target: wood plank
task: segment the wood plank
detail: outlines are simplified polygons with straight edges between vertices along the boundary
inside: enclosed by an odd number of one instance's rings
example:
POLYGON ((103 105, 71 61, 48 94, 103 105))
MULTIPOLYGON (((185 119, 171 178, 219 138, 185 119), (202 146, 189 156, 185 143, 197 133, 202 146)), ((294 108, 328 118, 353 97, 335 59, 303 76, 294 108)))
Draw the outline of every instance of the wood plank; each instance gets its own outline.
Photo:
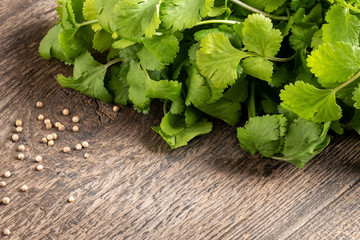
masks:
MULTIPOLYGON (((110 106, 70 90, 60 88, 53 78, 57 73, 70 74, 72 69, 55 60, 47 61, 40 58, 37 52, 38 43, 50 27, 56 22, 55 11, 56 2, 41 0, 2 0, 0 4, 0 9, 8 9, 0 12, 1 35, 0 40, 0 110, 0 124, 3 128, 0 132, 0 173, 10 169, 13 173, 5 188, 0 188, 0 197, 10 196, 12 201, 8 206, 0 205, 0 230, 8 226, 12 231, 12 239, 285 239, 289 238, 300 239, 303 230, 317 229, 319 235, 303 235, 307 237, 340 236, 336 233, 349 229, 338 223, 345 217, 347 222, 359 223, 358 210, 349 210, 359 205, 359 198, 355 197, 359 190, 360 169, 359 138, 356 134, 348 133, 343 137, 336 137, 330 147, 300 171, 290 164, 248 155, 239 148, 234 129, 216 120, 214 131, 208 135, 194 140, 186 147, 172 151, 150 127, 159 124, 161 116, 160 104, 154 103, 149 115, 138 114, 129 107, 122 107, 120 112, 113 113, 110 106), (51 148, 39 143, 40 139, 50 132, 35 118, 41 113, 65 124, 68 130, 72 125, 70 119, 61 115, 61 110, 66 106, 73 112, 81 117, 79 133, 61 132, 55 146, 51 148), (27 159, 23 161, 15 160, 17 144, 10 141, 14 120, 20 117, 24 120, 24 131, 21 135, 21 142, 27 146, 27 159), (72 145, 87 139, 91 145, 89 149, 67 155, 61 152, 62 146, 72 145), (41 173, 34 170, 35 165, 32 160, 37 153, 43 153, 45 170, 41 173), (17 188, 26 183, 31 188, 25 193, 19 192, 17 188), (44 109, 37 109, 33 106, 38 99, 45 103, 44 109), (333 208, 347 210, 342 214, 333 214, 333 208), (71 204, 66 201, 71 194, 77 199, 71 204), (85 160, 81 157, 84 152, 89 152, 91 157, 85 160), (335 221, 328 221, 333 216, 335 221)), ((358 232, 355 227, 353 231, 347 231, 347 239, 356 239, 358 232)))

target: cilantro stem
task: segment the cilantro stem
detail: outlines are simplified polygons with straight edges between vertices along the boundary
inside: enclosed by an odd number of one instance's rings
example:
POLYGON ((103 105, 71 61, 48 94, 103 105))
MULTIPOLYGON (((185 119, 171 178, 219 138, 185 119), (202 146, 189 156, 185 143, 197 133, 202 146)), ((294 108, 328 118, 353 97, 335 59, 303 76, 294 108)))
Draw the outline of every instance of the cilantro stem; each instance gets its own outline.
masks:
POLYGON ((250 99, 248 105, 248 115, 249 119, 256 116, 255 101, 255 81, 253 81, 251 82, 250 91, 250 99))
POLYGON ((233 25, 242 23, 238 21, 226 20, 212 19, 214 20, 207 20, 199 22, 194 26, 198 26, 208 24, 217 24, 215 23, 224 24, 228 24, 233 25))
POLYGON ((350 9, 351 10, 353 10, 355 12, 360 13, 360 9, 359 9, 343 0, 337 0, 335 1, 350 9))
POLYGON ((121 58, 116 58, 118 59, 115 59, 111 61, 104 65, 105 68, 111 67, 110 66, 122 61, 121 58))
POLYGON ((360 77, 360 71, 358 72, 351 78, 337 87, 332 90, 335 92, 335 93, 344 88, 352 83, 360 77))
POLYGON ((295 54, 290 57, 286 58, 270 57, 265 57, 266 59, 277 62, 288 62, 294 59, 296 55, 295 54))
POLYGON ((232 2, 252 12, 261 14, 272 19, 277 20, 282 20, 287 21, 289 20, 289 16, 278 16, 267 13, 255 8, 244 3, 238 0, 229 0, 232 2))
POLYGON ((81 26, 91 25, 95 23, 98 23, 98 20, 97 19, 93 19, 95 20, 86 21, 76 25, 78 26, 76 27, 83 27, 81 26))
POLYGON ((168 100, 166 99, 163 104, 163 112, 165 116, 168 112, 167 109, 167 106, 168 100))

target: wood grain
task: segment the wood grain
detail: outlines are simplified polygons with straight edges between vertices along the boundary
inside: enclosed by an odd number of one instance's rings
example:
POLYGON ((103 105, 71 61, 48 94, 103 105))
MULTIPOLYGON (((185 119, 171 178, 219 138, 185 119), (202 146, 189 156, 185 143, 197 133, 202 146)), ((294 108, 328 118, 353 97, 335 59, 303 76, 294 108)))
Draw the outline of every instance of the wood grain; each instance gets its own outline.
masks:
POLYGON ((253 156, 243 152, 238 146, 234 129, 220 122, 215 122, 214 131, 207 136, 198 138, 186 147, 173 151, 149 128, 159 123, 161 116, 158 103, 153 104, 150 115, 140 115, 129 107, 122 107, 120 112, 114 113, 111 106, 81 95, 71 90, 61 88, 53 78, 58 72, 69 76, 72 69, 55 60, 47 61, 40 58, 37 52, 38 44, 49 28, 57 21, 55 12, 56 2, 41 0, 1 0, 0 5, 0 111, 0 154, 0 174, 7 170, 13 171, 13 177, 4 180, 9 184, 4 188, 0 188, 0 197, 9 196, 12 201, 9 205, 0 205, 0 229, 11 228, 12 234, 8 237, 1 235, 0 239, 359 239, 360 227, 360 185, 360 137, 353 132, 334 138, 330 147, 300 171, 290 164, 253 156), (72 124, 69 117, 61 116, 61 110, 66 107, 81 117, 79 133, 69 131, 58 133, 59 137, 54 147, 49 147, 39 142, 42 137, 55 130, 46 130, 43 124, 35 119, 41 113, 55 121, 61 121, 69 130, 72 124), (26 145, 26 160, 16 160, 18 143, 12 143, 10 139, 16 118, 23 118, 24 128, 20 142, 26 145), (80 152, 74 151, 70 154, 60 152, 65 145, 73 146, 84 139, 90 143, 90 147, 80 152), (44 172, 35 171, 34 156, 39 153, 43 154, 44 172), (34 104, 41 99, 45 105, 43 109, 35 109, 34 104), (29 185, 29 191, 25 193, 18 190, 23 183, 29 185), (75 196, 75 203, 67 203, 68 196, 75 196), (81 156, 87 151, 91 158, 85 159, 81 156))

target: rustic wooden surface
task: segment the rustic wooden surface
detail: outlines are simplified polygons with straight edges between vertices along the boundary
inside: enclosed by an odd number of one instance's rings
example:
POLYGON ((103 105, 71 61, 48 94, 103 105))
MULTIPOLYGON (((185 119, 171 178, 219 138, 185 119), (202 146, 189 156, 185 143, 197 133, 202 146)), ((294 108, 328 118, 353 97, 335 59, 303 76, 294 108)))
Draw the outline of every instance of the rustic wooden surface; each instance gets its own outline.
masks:
POLYGON ((10 228, 12 232, 10 238, 0 234, 0 239, 189 239, 360 239, 360 137, 352 133, 334 139, 330 147, 301 170, 289 164, 246 154, 238 146, 234 129, 218 121, 211 134, 191 142, 189 146, 173 151, 149 128, 159 123, 161 114, 155 105, 150 114, 144 116, 135 112, 129 107, 124 107, 117 114, 111 111, 111 106, 81 95, 71 90, 61 89, 54 79, 56 73, 70 74, 72 70, 56 60, 46 61, 40 58, 37 52, 38 43, 47 31, 56 21, 54 0, 0 0, 0 127, 0 174, 9 169, 14 174, 7 180, 8 185, 0 190, 0 197, 9 196, 12 200, 9 205, 0 205, 0 229, 10 228), (73 114, 78 114, 81 118, 79 133, 63 132, 52 148, 39 143, 40 139, 50 132, 35 117, 41 113, 55 121, 60 120, 69 129, 72 125, 69 117, 62 116, 59 111, 67 106, 73 114), (11 143, 10 137, 14 129, 13 124, 16 118, 23 118, 24 132, 20 135, 21 141, 26 147, 26 160, 16 160, 18 143, 11 143), (73 145, 82 140, 88 140, 91 146, 82 152, 62 153, 61 148, 66 145, 73 145), (38 152, 44 155, 44 172, 34 171, 36 164, 32 161, 38 152), (43 109, 36 109, 34 105, 37 100, 42 100, 45 105, 43 109), (25 193, 18 190, 23 183, 29 185, 29 191, 25 193), (75 202, 71 204, 66 201, 70 195, 75 196, 75 202), (90 152, 90 159, 81 158, 84 152, 90 152))

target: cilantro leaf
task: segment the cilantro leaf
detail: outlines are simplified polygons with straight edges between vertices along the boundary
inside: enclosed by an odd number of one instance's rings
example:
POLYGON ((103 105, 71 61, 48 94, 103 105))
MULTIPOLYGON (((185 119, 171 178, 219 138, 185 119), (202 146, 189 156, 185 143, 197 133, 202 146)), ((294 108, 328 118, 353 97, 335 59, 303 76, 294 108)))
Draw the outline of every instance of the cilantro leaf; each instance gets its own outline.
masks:
POLYGON ((206 104, 207 102, 210 98, 210 89, 207 87, 205 78, 200 75, 197 69, 193 66, 190 66, 187 71, 189 76, 187 79, 186 83, 187 87, 187 94, 185 102, 188 107, 191 103, 195 106, 206 104))
POLYGON ((118 0, 94 0, 94 8, 96 13, 96 17, 99 23, 103 29, 110 33, 114 32, 117 28, 115 22, 115 18, 114 7, 118 0))
POLYGON ((123 63, 119 66, 112 66, 111 71, 111 79, 108 84, 107 87, 114 97, 114 102, 118 104, 125 105, 127 105, 129 98, 129 93, 128 95, 129 87, 126 79, 129 69, 129 63, 123 63))
POLYGON ((320 46, 317 50, 313 51, 307 60, 312 73, 314 73, 317 78, 318 76, 318 81, 323 87, 330 88, 338 86, 341 83, 345 82, 357 72, 360 70, 360 48, 352 45, 350 43, 338 42, 334 45, 328 44, 324 44, 320 46))
POLYGON ((342 115, 342 111, 340 107, 336 103, 335 91, 331 89, 318 89, 311 85, 298 80, 295 84, 290 84, 285 86, 284 90, 281 90, 280 97, 283 102, 281 104, 282 107, 295 113, 304 119, 316 122, 323 122, 332 121, 340 119, 342 115))
POLYGON ((242 1, 251 6, 262 10, 263 9, 267 12, 271 12, 278 9, 281 6, 287 1, 285 0, 273 0, 269 1, 257 0, 244 0, 242 1))
POLYGON ((177 100, 180 96, 182 87, 182 83, 180 83, 177 81, 162 80, 158 81, 152 80, 149 78, 147 78, 146 87, 146 96, 150 98, 164 99, 168 99, 172 101, 173 101, 177 100))
POLYGON ((99 30, 101 31, 96 32, 94 36, 93 43, 93 48, 98 51, 102 53, 103 52, 110 49, 112 46, 113 40, 110 33, 109 33, 104 30, 99 30))
POLYGON ((262 57, 250 57, 243 60, 242 65, 244 69, 244 72, 256 78, 267 81, 268 82, 272 82, 273 68, 273 63, 266 59, 262 57))
POLYGON ((158 36, 154 36, 151 38, 146 38, 142 40, 142 42, 147 49, 162 63, 167 65, 168 64, 172 63, 176 57, 178 52, 179 52, 179 42, 177 39, 174 35, 164 34, 165 35, 158 36))
POLYGON ((138 51, 137 56, 139 57, 141 65, 145 68, 149 70, 161 70, 166 66, 162 64, 159 59, 156 58, 146 47, 142 47, 140 51, 138 51))
POLYGON ((294 50, 307 49, 305 48, 311 47, 311 42, 316 31, 317 33, 318 29, 318 28, 316 24, 312 23, 298 23, 300 24, 293 25, 291 29, 292 33, 289 40, 294 50))
POLYGON ((161 21, 160 21, 158 13, 159 4, 159 0, 121 0, 119 1, 114 1, 118 3, 115 6, 114 11, 116 14, 116 26, 119 28, 119 32, 121 36, 129 38, 138 36, 140 34, 144 33, 147 38, 153 36, 156 30, 159 26, 161 21))
MULTIPOLYGON (((83 5, 83 13, 84 19, 88 21, 90 20, 94 20, 98 17, 96 13, 94 1, 96 0, 85 0, 84 4, 83 5)), ((96 32, 102 29, 101 25, 99 23, 95 23, 91 25, 91 28, 96 32)))
POLYGON ((250 55, 233 47, 230 42, 228 38, 222 33, 218 33, 214 34, 212 33, 204 37, 201 41, 201 48, 197 51, 196 56, 197 63, 202 74, 206 77, 210 78, 214 86, 218 88, 225 88, 229 85, 234 84, 237 77, 237 69, 241 59, 250 55))
POLYGON ((169 136, 173 136, 177 134, 178 134, 184 130, 186 126, 184 118, 183 120, 180 115, 176 115, 169 112, 163 118, 160 125, 161 130, 167 135, 169 136))
POLYGON ((104 86, 104 80, 107 68, 106 66, 101 64, 94 60, 89 52, 84 52, 84 53, 75 58, 74 66, 73 77, 67 78, 60 74, 56 78, 59 83, 62 87, 71 88, 91 97, 94 97, 103 101, 108 102, 112 101, 112 97, 109 93, 104 86))
POLYGON ((360 83, 356 89, 355 87, 355 91, 354 89, 352 100, 356 103, 354 103, 354 107, 357 109, 360 109, 360 83))
POLYGON ((244 45, 247 50, 258 53, 262 56, 268 57, 272 57, 276 55, 280 48, 283 37, 281 36, 281 32, 278 30, 273 28, 273 25, 270 19, 262 15, 258 14, 252 14, 245 19, 244 26, 242 30, 243 40, 244 45))
POLYGON ((205 18, 213 5, 214 0, 164 0, 160 9, 161 19, 163 24, 167 29, 171 28, 172 31, 181 30, 192 27, 200 21, 204 16, 205 18))

